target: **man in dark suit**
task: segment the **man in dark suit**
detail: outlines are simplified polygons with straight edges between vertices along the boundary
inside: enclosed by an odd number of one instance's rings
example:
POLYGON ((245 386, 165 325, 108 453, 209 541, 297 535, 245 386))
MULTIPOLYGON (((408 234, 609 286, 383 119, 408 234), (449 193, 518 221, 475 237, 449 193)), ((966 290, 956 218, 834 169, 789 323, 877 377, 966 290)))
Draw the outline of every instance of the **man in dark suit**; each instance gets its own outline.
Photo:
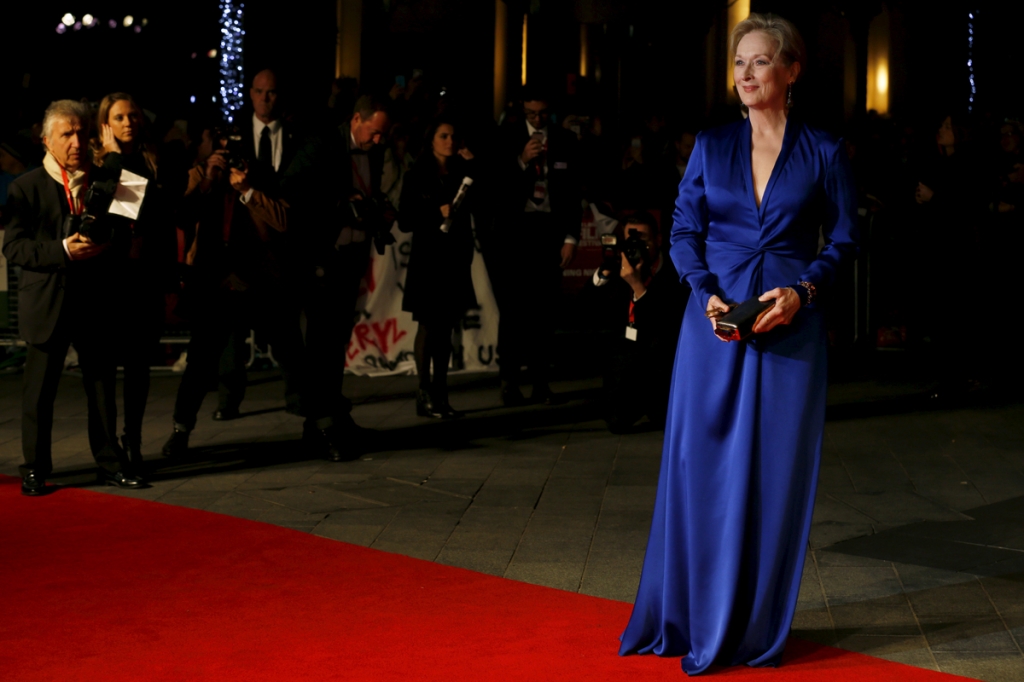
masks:
POLYGON ((528 366, 533 385, 532 400, 550 405, 554 400, 549 384, 550 351, 553 341, 562 272, 573 259, 580 234, 582 212, 576 137, 572 132, 550 124, 549 100, 545 94, 528 90, 523 97, 525 121, 514 124, 506 131, 497 182, 498 205, 491 257, 488 261, 500 314, 498 341, 502 400, 506 406, 525 402, 520 389, 522 365, 528 366))
POLYGON ((300 184, 308 197, 301 203, 305 209, 312 208, 321 216, 319 220, 305 219, 304 258, 309 262, 311 274, 304 297, 307 363, 311 369, 309 383, 310 396, 304 439, 310 447, 332 461, 345 461, 357 458, 365 447, 366 431, 355 424, 351 416, 352 404, 342 393, 346 349, 354 326, 360 282, 368 267, 371 246, 376 232, 391 230, 382 214, 380 183, 383 171, 384 141, 391 124, 386 103, 371 96, 363 96, 356 102, 350 121, 338 127, 337 136, 322 146, 315 180, 300 180, 298 173, 288 180, 290 189, 300 184))
POLYGON ((286 396, 290 411, 301 412, 304 374, 293 239, 289 231, 289 205, 281 188, 281 179, 298 154, 299 140, 281 119, 277 75, 266 69, 255 75, 250 93, 254 115, 241 123, 241 150, 218 149, 204 163, 193 168, 187 203, 192 205, 198 222, 192 271, 184 292, 192 326, 186 367, 174 406, 174 431, 162 450, 166 456, 182 456, 188 449, 188 439, 212 377, 216 376, 224 355, 231 371, 219 373, 228 386, 214 419, 236 419, 246 382, 242 341, 252 327, 260 331, 269 342, 284 375, 286 396), (234 163, 234 153, 245 163, 234 163))
POLYGON ((95 244, 75 228, 68 216, 84 213, 88 179, 87 141, 91 113, 87 106, 69 99, 51 103, 44 116, 43 139, 47 151, 43 167, 20 176, 9 188, 7 223, 3 251, 10 264, 22 267, 19 285, 19 323, 21 335, 28 346, 23 385, 22 447, 25 462, 20 468, 23 495, 45 494, 45 481, 52 471, 51 442, 54 402, 69 345, 75 344, 88 401, 88 432, 90 447, 105 482, 124 488, 141 488, 145 483, 130 471, 126 455, 117 443, 115 389, 116 367, 110 352, 113 309, 109 302, 117 285, 113 257, 104 244, 95 244))

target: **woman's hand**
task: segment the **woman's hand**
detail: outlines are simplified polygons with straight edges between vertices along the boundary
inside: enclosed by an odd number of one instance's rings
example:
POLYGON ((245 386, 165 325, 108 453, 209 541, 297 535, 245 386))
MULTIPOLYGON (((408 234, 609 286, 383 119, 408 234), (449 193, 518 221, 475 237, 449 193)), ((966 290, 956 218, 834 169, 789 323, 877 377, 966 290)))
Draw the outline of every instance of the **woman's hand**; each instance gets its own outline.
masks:
POLYGON ((101 143, 104 150, 109 153, 120 153, 120 146, 113 132, 112 127, 106 124, 102 124, 101 129, 101 143))
MULTIPOLYGON (((712 295, 709 300, 707 308, 708 317, 712 325, 713 331, 717 329, 716 321, 718 316, 709 315, 714 311, 720 312, 722 314, 729 312, 730 308, 717 295, 712 295)), ((716 334, 715 337, 724 342, 728 343, 730 341, 721 337, 716 334)))
POLYGON ((458 154, 464 159, 468 161, 473 159, 474 157, 473 153, 467 148, 464 147, 458 150, 458 154))
POLYGON ((450 204, 446 204, 440 207, 440 211, 443 217, 446 219, 450 217, 450 212, 451 206, 450 204))
POLYGON ((801 306, 800 297, 793 288, 786 287, 784 288, 776 288, 764 293, 759 298, 760 302, 775 299, 775 306, 760 319, 753 328, 753 332, 758 334, 767 332, 779 325, 787 325, 791 323, 794 316, 801 306))

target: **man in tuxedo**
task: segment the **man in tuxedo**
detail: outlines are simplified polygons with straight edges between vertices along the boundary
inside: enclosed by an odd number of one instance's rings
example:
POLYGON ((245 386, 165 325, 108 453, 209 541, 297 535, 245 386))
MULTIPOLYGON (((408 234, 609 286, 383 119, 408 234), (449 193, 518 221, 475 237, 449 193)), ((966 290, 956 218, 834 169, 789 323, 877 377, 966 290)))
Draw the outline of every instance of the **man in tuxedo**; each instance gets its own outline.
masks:
POLYGON ((255 328, 269 341, 284 376, 286 397, 290 411, 301 412, 304 376, 294 247, 289 228, 289 207, 280 182, 299 150, 299 139, 282 119, 277 75, 269 69, 255 75, 250 93, 253 115, 241 124, 241 150, 218 149, 191 171, 186 203, 192 206, 197 224, 192 266, 183 295, 192 326, 186 368, 177 394, 174 411, 174 429, 162 452, 169 457, 182 456, 188 449, 188 439, 211 380, 226 363, 228 371, 220 371, 222 383, 227 384, 214 419, 236 419, 246 383, 244 341, 250 328, 255 328))
POLYGON ((391 229, 382 213, 380 184, 383 171, 384 141, 391 124, 386 103, 370 95, 357 99, 350 121, 338 127, 336 137, 320 149, 317 179, 299 180, 297 175, 289 180, 290 188, 300 184, 309 198, 302 202, 304 209, 313 209, 321 216, 332 216, 333 220, 304 220, 303 224, 308 230, 303 251, 312 275, 307 281, 304 298, 307 362, 310 368, 309 391, 310 396, 304 440, 315 451, 335 462, 356 459, 366 447, 367 430, 357 427, 351 416, 352 404, 342 393, 346 349, 354 326, 360 282, 368 267, 371 246, 376 232, 391 229))
POLYGON ((20 467, 23 495, 40 495, 46 492, 45 481, 52 471, 51 442, 54 402, 69 345, 75 345, 88 402, 88 434, 90 446, 104 482, 123 488, 142 488, 145 482, 131 471, 129 462, 116 440, 115 364, 110 352, 114 310, 109 302, 117 285, 114 255, 107 252, 107 244, 96 244, 78 230, 71 216, 83 215, 88 187, 88 162, 87 142, 91 113, 86 105, 69 99, 51 103, 44 116, 43 140, 46 151, 43 167, 22 175, 10 185, 6 229, 3 252, 10 264, 22 267, 19 285, 19 330, 28 347, 23 382, 22 446, 25 463, 20 467))
POLYGON ((550 124, 549 98, 542 93, 528 89, 523 96, 524 121, 516 123, 506 130, 496 189, 500 210, 496 212, 495 228, 489 265, 500 314, 498 341, 502 401, 506 406, 526 402, 521 391, 521 366, 527 365, 533 385, 532 400, 549 404, 555 400, 549 385, 550 352, 553 341, 562 272, 573 259, 580 234, 582 213, 576 137, 572 132, 550 124))

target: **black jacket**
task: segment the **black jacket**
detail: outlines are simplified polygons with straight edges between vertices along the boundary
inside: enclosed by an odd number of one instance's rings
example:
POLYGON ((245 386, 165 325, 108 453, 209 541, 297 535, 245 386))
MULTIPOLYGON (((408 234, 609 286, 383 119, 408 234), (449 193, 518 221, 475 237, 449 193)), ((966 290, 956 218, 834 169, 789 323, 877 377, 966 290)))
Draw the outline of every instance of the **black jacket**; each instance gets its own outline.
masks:
MULTIPOLYGON (((546 157, 548 189, 554 233, 548 236, 553 244, 562 244, 566 236, 580 237, 582 211, 581 206, 582 194, 576 135, 549 122, 546 157)), ((531 136, 525 123, 517 123, 506 130, 503 136, 503 146, 496 175, 494 191, 500 208, 497 212, 497 229, 507 234, 524 214, 526 204, 533 195, 535 183, 539 177, 535 163, 527 164, 525 171, 520 165, 520 156, 531 136)))
MULTIPOLYGON (((72 297, 86 305, 108 299, 114 284, 114 256, 110 250, 88 260, 73 262, 67 256, 62 243, 64 221, 70 210, 63 185, 52 179, 44 168, 38 168, 19 177, 9 186, 3 253, 11 265, 22 267, 18 289, 20 335, 29 344, 43 344, 51 338, 67 298, 72 297)), ((103 308, 102 303, 96 303, 97 311, 103 308)))

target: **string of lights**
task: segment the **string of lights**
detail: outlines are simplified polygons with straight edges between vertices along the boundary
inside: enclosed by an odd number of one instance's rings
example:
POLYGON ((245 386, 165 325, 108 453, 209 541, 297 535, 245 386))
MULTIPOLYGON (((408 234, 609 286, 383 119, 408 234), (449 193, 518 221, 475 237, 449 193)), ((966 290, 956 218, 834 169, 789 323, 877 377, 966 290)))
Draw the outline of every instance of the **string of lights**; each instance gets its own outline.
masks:
POLYGON ((127 15, 120 21, 114 18, 104 21, 90 14, 85 14, 80 20, 70 13, 64 14, 56 28, 56 32, 63 35, 69 31, 79 31, 83 29, 93 29, 100 26, 106 26, 110 29, 115 29, 121 26, 138 34, 148 23, 148 19, 144 18, 137 22, 132 15, 127 15))
POLYGON ((970 91, 968 108, 968 112, 972 114, 976 92, 976 88, 973 51, 974 47, 974 26, 975 12, 969 12, 968 31, 968 59, 967 64, 969 71, 969 77, 970 91))
POLYGON ((219 6, 221 14, 220 69, 220 94, 222 115, 228 123, 233 123, 234 114, 243 106, 244 75, 243 70, 243 39, 245 34, 243 26, 243 16, 244 4, 233 0, 220 0, 219 6))

